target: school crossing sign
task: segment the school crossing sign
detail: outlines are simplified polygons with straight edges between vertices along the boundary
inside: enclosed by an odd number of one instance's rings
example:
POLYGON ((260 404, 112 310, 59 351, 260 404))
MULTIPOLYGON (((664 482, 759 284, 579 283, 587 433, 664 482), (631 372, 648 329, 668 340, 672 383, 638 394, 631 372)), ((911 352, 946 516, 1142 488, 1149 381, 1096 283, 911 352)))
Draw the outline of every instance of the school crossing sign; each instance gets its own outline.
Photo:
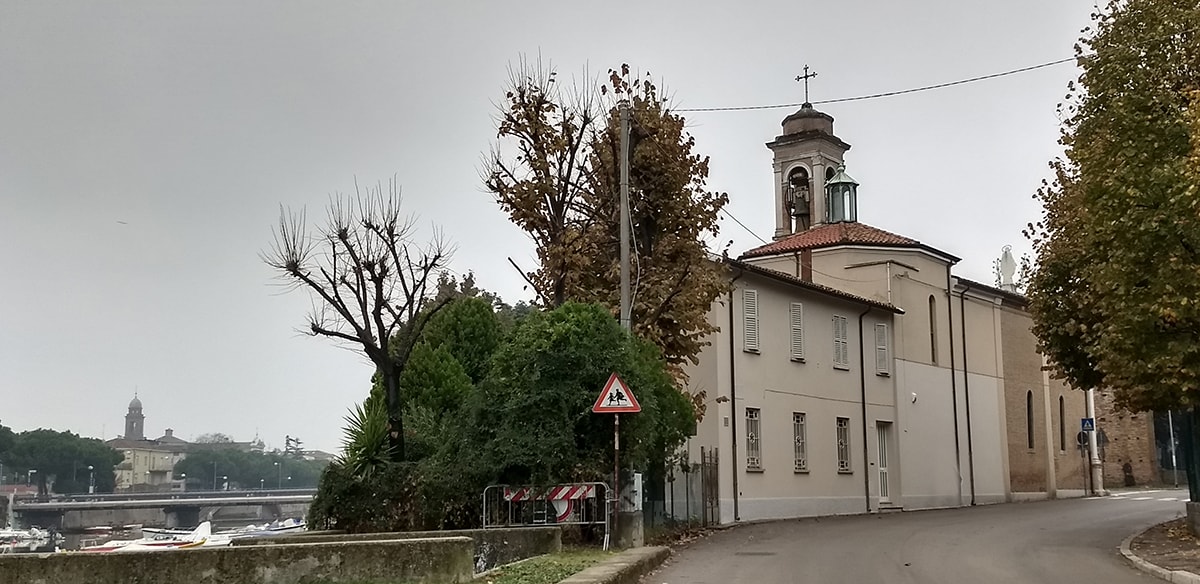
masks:
POLYGON ((636 398, 622 379, 614 372, 610 377, 593 406, 592 411, 596 413, 636 413, 642 410, 636 398))

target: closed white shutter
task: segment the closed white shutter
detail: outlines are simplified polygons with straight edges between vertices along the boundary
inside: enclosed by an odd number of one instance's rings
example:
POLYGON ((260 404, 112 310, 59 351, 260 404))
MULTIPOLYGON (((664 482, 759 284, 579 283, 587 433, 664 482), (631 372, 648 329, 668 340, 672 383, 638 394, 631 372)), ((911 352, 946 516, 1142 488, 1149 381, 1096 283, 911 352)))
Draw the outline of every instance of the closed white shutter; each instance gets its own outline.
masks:
POLYGON ((758 352, 760 346, 759 313, 757 290, 748 289, 744 289, 742 294, 743 298, 743 315, 744 351, 753 352, 758 352))
POLYGON ((840 316, 834 316, 834 366, 847 367, 849 362, 847 321, 846 317, 840 316))
POLYGON ((790 308, 790 337, 791 359, 795 361, 804 361, 803 323, 803 305, 800 303, 791 303, 790 308))
POLYGON ((890 374, 890 352, 888 330, 888 324, 878 323, 875 326, 875 342, 876 364, 877 373, 881 375, 886 375, 890 374))

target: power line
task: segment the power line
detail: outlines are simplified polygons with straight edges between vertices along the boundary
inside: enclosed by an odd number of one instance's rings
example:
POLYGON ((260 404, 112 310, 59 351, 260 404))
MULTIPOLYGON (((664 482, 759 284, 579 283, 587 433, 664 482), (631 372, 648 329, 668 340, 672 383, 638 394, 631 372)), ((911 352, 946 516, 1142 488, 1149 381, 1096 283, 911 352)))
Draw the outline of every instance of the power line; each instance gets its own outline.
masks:
MULTIPOLYGON (((959 85, 1026 72, 1076 60, 1077 56, 992 74, 985 75, 949 82, 901 90, 850 97, 813 101, 810 105, 816 105, 867 100, 913 93, 959 85)), ((714 112, 760 110, 801 107, 804 103, 788 103, 784 104, 696 108, 678 108, 671 111, 678 112, 714 112)))
POLYGON ((721 212, 727 217, 735 222, 740 226, 746 231, 756 238, 765 245, 769 243, 755 232, 749 228, 725 209, 726 208, 721 207, 721 212))

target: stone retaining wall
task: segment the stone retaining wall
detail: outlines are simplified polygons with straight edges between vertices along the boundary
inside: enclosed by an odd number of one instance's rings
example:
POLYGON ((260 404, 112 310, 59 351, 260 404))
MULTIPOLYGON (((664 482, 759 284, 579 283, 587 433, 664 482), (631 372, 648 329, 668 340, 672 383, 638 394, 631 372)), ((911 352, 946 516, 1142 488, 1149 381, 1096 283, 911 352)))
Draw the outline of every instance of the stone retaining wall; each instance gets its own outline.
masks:
POLYGON ((423 538, 461 536, 471 538, 474 543, 473 560, 475 572, 482 572, 498 566, 535 556, 559 552, 562 548, 560 527, 529 527, 438 531, 344 534, 326 531, 320 532, 310 532, 278 537, 235 540, 234 545, 257 545, 290 544, 300 542, 335 542, 400 540, 423 538))
POLYGON ((358 584, 405 582, 436 584, 470 582, 473 575, 473 541, 466 537, 430 538, 302 543, 117 553, 67 553, 0 556, 0 584, 52 584, 65 583, 116 584, 261 584, 330 583, 352 582, 358 584))

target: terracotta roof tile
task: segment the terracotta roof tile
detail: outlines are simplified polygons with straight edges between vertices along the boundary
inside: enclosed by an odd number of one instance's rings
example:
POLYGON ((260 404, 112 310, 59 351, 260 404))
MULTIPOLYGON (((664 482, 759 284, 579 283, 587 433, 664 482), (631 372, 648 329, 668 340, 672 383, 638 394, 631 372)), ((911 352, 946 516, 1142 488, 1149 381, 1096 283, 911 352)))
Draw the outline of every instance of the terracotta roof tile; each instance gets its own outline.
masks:
POLYGON ((727 264, 744 271, 754 273, 816 292, 854 302, 882 309, 897 314, 904 314, 903 310, 889 303, 864 297, 827 286, 804 280, 783 272, 732 259, 726 259, 727 264))
POLYGON ((841 245, 862 245, 912 247, 924 247, 919 241, 899 235, 858 222, 841 222, 837 223, 821 225, 745 252, 741 257, 754 257, 841 245))

